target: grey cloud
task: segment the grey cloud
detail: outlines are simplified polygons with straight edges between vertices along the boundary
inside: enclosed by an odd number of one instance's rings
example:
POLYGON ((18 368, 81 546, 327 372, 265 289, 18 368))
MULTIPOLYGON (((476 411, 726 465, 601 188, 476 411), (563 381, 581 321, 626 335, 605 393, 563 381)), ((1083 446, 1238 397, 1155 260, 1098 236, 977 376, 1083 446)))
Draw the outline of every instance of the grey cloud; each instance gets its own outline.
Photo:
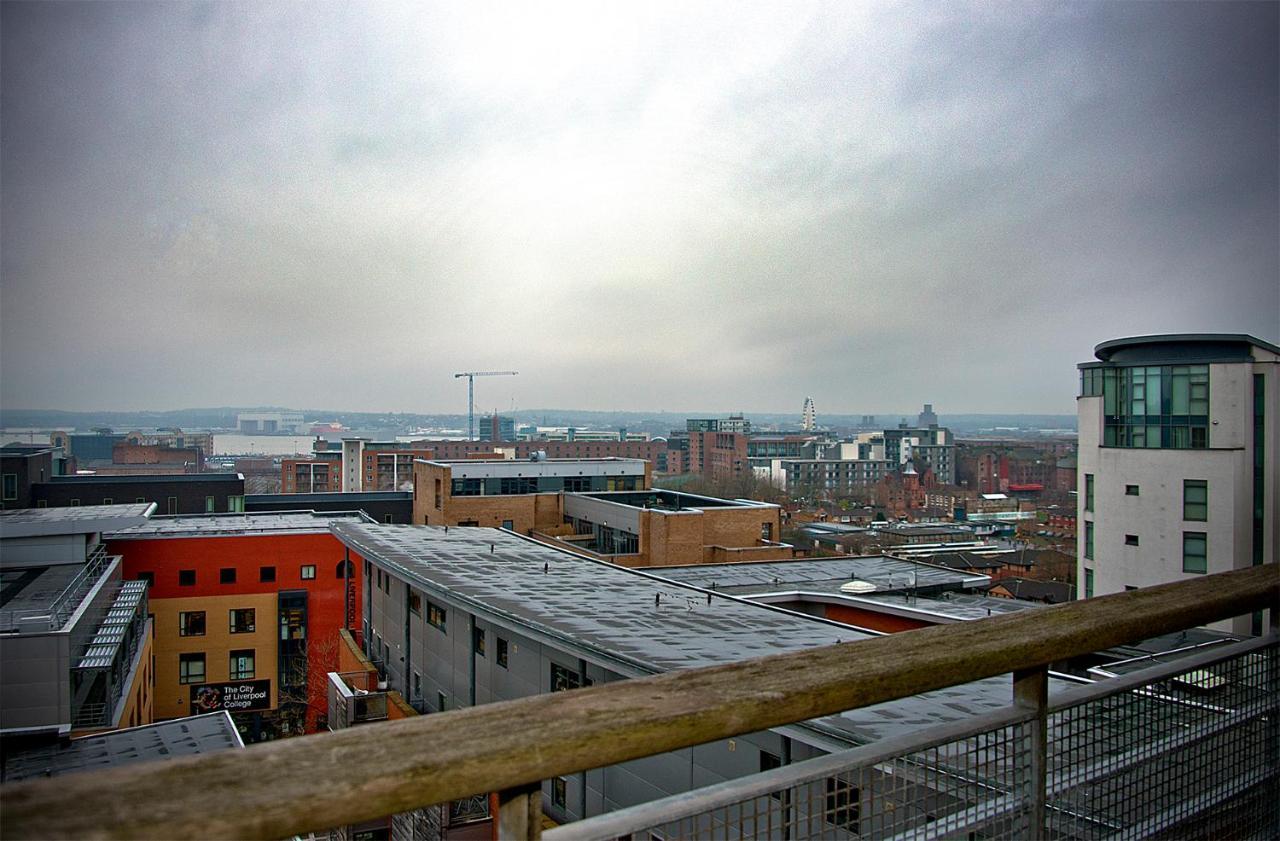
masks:
POLYGON ((490 387, 496 405, 787 410, 811 393, 828 412, 931 401, 948 411, 1071 411, 1075 365, 1102 339, 1143 332, 1227 329, 1275 340, 1280 311, 1276 4, 875 5, 558 7, 535 16, 508 9, 407 4, 3 4, 1 256, 3 270, 0 398, 6 405, 121 408, 246 402, 446 411, 458 405, 452 370, 517 367, 522 376, 490 387))

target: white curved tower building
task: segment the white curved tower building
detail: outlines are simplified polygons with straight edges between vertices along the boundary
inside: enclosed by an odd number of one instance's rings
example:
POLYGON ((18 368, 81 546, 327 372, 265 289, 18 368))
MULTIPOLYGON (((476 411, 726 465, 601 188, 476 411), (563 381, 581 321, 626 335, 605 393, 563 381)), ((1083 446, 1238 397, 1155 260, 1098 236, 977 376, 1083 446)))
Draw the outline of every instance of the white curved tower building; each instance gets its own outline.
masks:
MULTIPOLYGON (((1279 553, 1280 427, 1277 422, 1280 367, 1280 347, 1247 335, 1198 334, 1145 336, 1107 341, 1094 348, 1097 361, 1080 364, 1081 390, 1078 405, 1079 436, 1078 583, 1080 597, 1106 594, 1276 561, 1279 553)), ((1214 626, 1239 633, 1261 633, 1263 618, 1259 614, 1214 626)))

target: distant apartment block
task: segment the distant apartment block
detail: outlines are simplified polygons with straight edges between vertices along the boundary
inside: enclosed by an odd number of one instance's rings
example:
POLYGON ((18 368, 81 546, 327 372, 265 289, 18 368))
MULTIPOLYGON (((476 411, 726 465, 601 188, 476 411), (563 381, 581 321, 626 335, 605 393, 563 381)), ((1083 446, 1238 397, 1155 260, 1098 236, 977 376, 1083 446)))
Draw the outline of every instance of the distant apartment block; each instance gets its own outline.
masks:
MULTIPOLYGON (((1275 561, 1280 554, 1278 481, 1280 477, 1280 423, 1277 419, 1280 390, 1280 347, 1245 335, 1188 334, 1135 337, 1104 342, 1095 348, 1096 361, 1080 364, 1078 542, 1079 587, 1083 598, 1275 561)), ((1228 622, 1234 632, 1261 634, 1264 624, 1261 614, 1228 622)))
POLYGON ((413 461, 435 457, 435 450, 414 443, 398 442, 375 442, 362 438, 345 438, 338 442, 317 441, 311 458, 281 458, 280 477, 282 493, 323 493, 342 492, 351 493, 385 491, 407 491, 412 489, 413 461))

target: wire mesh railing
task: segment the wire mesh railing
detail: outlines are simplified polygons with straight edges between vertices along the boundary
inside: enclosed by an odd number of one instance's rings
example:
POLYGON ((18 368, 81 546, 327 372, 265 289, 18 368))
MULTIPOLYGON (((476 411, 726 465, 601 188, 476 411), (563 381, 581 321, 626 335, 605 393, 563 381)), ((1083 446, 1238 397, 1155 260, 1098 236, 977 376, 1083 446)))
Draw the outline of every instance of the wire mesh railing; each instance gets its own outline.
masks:
POLYGON ((988 714, 779 768, 556 828, 543 834, 548 841, 595 839, 781 839, 1054 838, 1251 836, 1273 837, 1280 826, 1280 772, 1277 719, 1280 708, 1280 659, 1275 636, 1222 647, 1115 679, 1068 690, 1040 709, 1014 705, 988 714), (1046 721, 1046 762, 1035 763, 1035 730, 1042 715, 1046 721))

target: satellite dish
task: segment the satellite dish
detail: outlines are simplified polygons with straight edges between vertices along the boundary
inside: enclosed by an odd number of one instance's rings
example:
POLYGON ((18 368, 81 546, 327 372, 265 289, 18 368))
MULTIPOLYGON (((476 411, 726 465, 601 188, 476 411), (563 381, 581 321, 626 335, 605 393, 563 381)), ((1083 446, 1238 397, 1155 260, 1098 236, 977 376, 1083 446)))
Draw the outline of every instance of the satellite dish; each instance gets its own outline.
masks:
POLYGON ((846 593, 868 593, 873 592, 878 588, 875 584, 871 582, 860 580, 853 580, 840 586, 840 591, 846 593))

